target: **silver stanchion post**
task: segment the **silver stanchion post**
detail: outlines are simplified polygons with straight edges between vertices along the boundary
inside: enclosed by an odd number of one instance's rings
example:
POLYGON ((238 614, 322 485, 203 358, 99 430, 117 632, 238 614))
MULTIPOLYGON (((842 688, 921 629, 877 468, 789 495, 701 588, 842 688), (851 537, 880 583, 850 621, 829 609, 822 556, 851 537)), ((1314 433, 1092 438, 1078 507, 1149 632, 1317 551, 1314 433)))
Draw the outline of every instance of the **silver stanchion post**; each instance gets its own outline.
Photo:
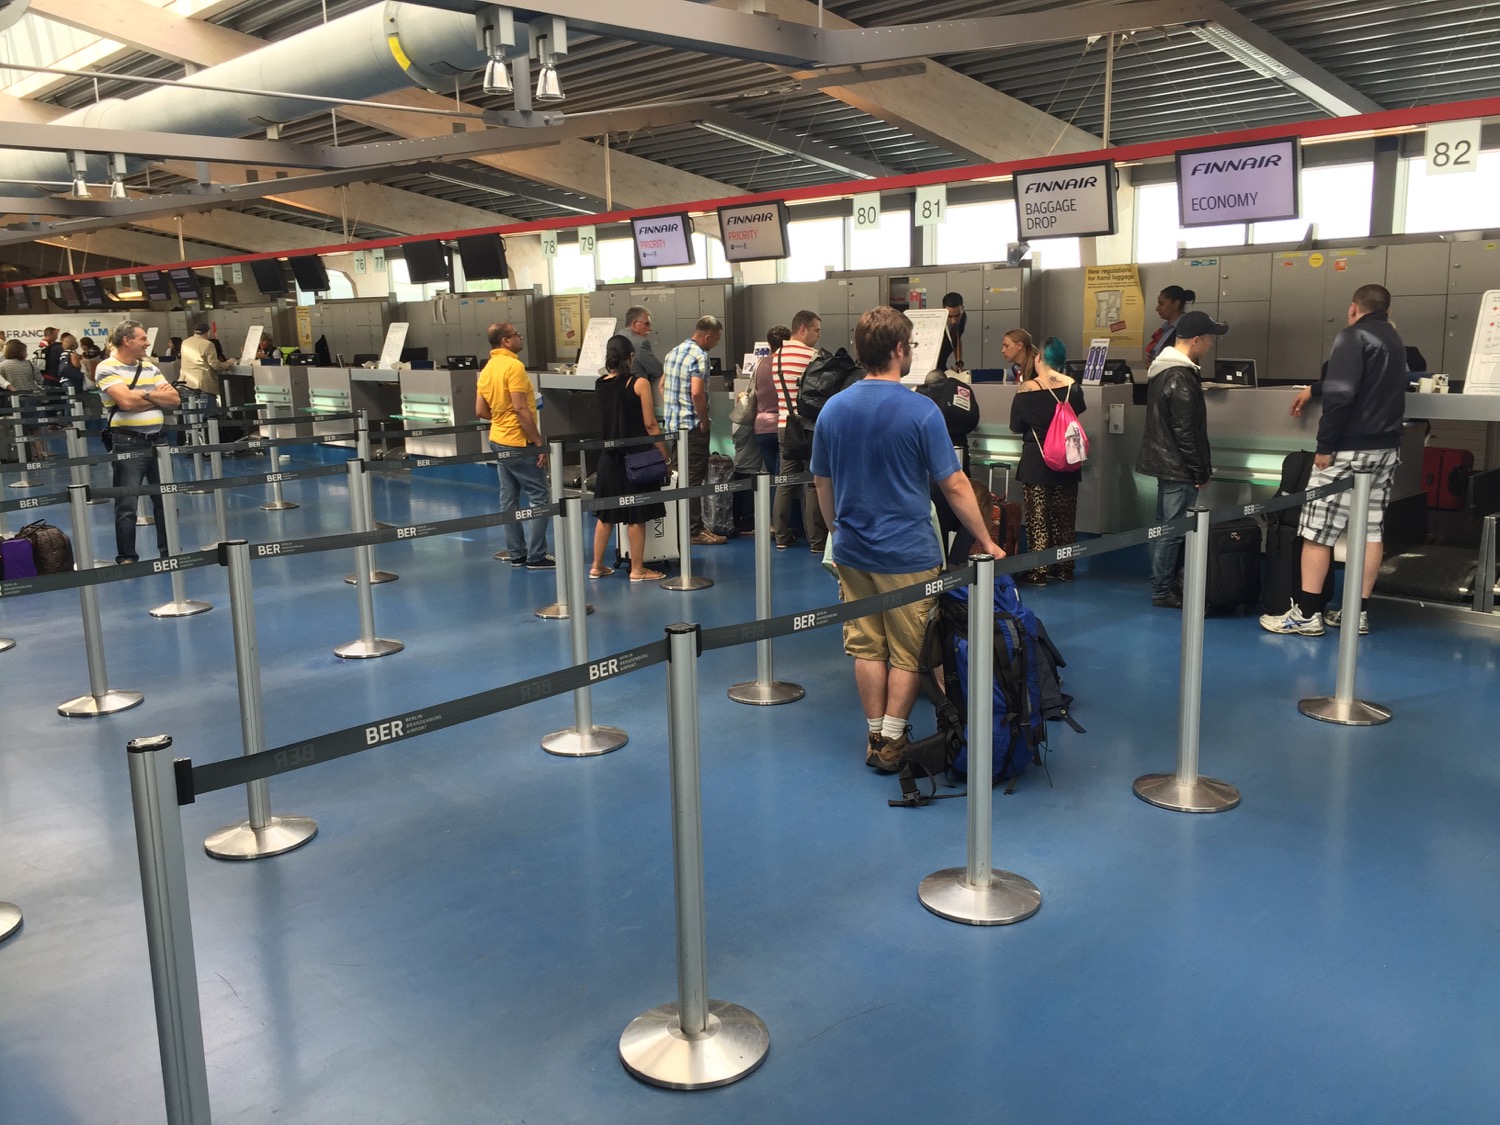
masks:
POLYGON ((1191 510, 1197 522, 1186 538, 1182 619, 1178 749, 1176 773, 1147 774, 1134 781, 1133 791, 1144 801, 1173 812, 1210 813, 1230 810, 1239 804, 1242 796, 1233 784, 1199 775, 1203 638, 1203 619, 1206 596, 1208 541, 1210 511, 1197 506, 1191 510))
MULTIPOLYGON (((160 446, 156 449, 160 482, 163 487, 162 496, 168 555, 175 555, 181 552, 180 535, 175 492, 169 491, 167 487, 175 483, 172 459, 168 447, 160 446)), ((173 618, 191 616, 210 611, 212 603, 186 599, 183 573, 174 568, 170 570, 172 601, 153 608, 148 611, 151 616, 161 618, 173 618)))
MULTIPOLYGON (((347 659, 371 659, 399 652, 405 647, 401 641, 375 637, 373 599, 371 585, 372 560, 370 545, 362 545, 355 548, 355 572, 360 624, 360 639, 333 648, 334 655, 347 659)), ((363 510, 364 489, 361 480, 364 468, 362 460, 354 459, 348 463, 348 479, 355 529, 364 529, 366 516, 363 510)))
MULTIPOLYGON (((14 446, 18 462, 25 464, 30 461, 26 445, 24 422, 19 415, 12 421, 14 446)), ((17 478, 9 482, 9 487, 18 489, 39 487, 42 482, 32 477, 28 468, 17 478)))
MULTIPOLYGON (((194 482, 201 484, 204 478, 204 460, 201 448, 206 443, 205 432, 205 418, 203 410, 203 400, 197 392, 189 390, 185 418, 186 424, 183 432, 194 447, 192 455, 193 463, 194 482)), ((195 487, 194 492, 208 491, 195 487)))
MULTIPOLYGON (((363 527, 357 521, 354 505, 354 498, 351 492, 351 524, 354 531, 369 531, 374 529, 372 486, 370 473, 361 471, 360 476, 364 493, 360 499, 363 516, 363 527)), ((361 464, 367 464, 369 460, 368 419, 367 412, 361 410, 357 423, 357 440, 356 455, 361 464)), ((369 561, 372 568, 368 578, 373 585, 398 580, 399 574, 374 568, 374 546, 369 549, 369 561)), ((345 577, 345 583, 352 585, 357 584, 357 574, 350 574, 345 577)))
POLYGON ((975 556, 976 578, 970 593, 968 612, 968 782, 967 787, 968 847, 966 867, 942 869, 925 877, 919 885, 919 900, 926 909, 948 920, 975 925, 1001 925, 1021 921, 1035 914, 1042 903, 1039 889, 1025 877, 992 867, 993 761, 993 715, 994 559, 989 556, 975 556))
MULTIPOLYGON (((763 472, 757 476, 755 494, 755 536, 756 618, 763 621, 772 615, 772 586, 771 475, 763 472)), ((763 637, 756 642, 757 676, 755 681, 736 684, 728 688, 728 697, 735 702, 753 705, 777 705, 796 701, 805 697, 805 689, 798 684, 774 680, 772 642, 770 637, 763 637)))
MULTIPOLYGON (((216 480, 223 477, 223 455, 217 448, 220 444, 220 430, 217 417, 210 417, 206 423, 208 439, 208 444, 212 451, 210 455, 210 469, 212 477, 216 480)), ((228 542, 229 538, 224 488, 213 489, 213 497, 217 539, 214 544, 205 545, 205 550, 218 543, 228 542)))
POLYGON ((667 627, 670 652, 668 675, 669 745, 676 911, 678 1002, 660 1005, 635 1018, 624 1031, 618 1044, 622 1062, 633 1075, 654 1085, 676 1089, 700 1089, 730 1084, 755 1070, 768 1054, 770 1038, 766 1024, 754 1013, 736 1004, 708 999, 706 929, 697 699, 698 625, 679 623, 667 627))
MULTIPOLYGON (((549 490, 552 504, 559 506, 559 511, 553 520, 553 534, 555 565, 555 602, 535 609, 535 616, 546 619, 567 620, 570 614, 569 595, 570 584, 569 577, 570 569, 582 564, 572 557, 573 553, 565 548, 565 521, 561 506, 564 498, 563 471, 563 449, 561 441, 553 441, 549 447, 549 490)), ((596 611, 593 605, 580 602, 588 615, 596 611)))
MULTIPOLYGON (((664 579, 657 584, 661 589, 692 591, 714 586, 713 579, 692 575, 691 544, 691 500, 682 499, 673 502, 677 515, 680 562, 680 571, 677 577, 664 579)), ((689 460, 688 439, 690 430, 682 430, 677 433, 678 447, 678 487, 687 487, 689 480, 688 464, 689 460)))
MULTIPOLYGON (((145 698, 140 692, 109 689, 99 612, 97 586, 90 585, 79 588, 85 646, 90 686, 90 693, 58 704, 58 712, 65 717, 94 717, 116 713, 138 706, 145 698)), ((87 486, 75 485, 69 488, 71 518, 75 547, 76 564, 79 569, 88 570, 95 568, 86 497, 87 486)))
MULTIPOLYGON (((249 549, 246 540, 233 540, 220 546, 227 568, 244 755, 250 755, 267 749, 249 549)), ((248 860, 283 854, 308 843, 319 830, 312 819, 301 816, 276 816, 271 814, 268 781, 262 777, 246 784, 248 820, 216 830, 205 841, 205 851, 214 858, 248 860)))
POLYGON ((1356 470, 1354 476, 1350 514, 1347 527, 1347 546, 1334 697, 1311 697, 1300 701, 1297 708, 1304 716, 1339 725, 1358 726, 1380 725, 1391 720, 1393 711, 1383 705, 1355 699, 1358 628, 1363 590, 1363 576, 1372 474, 1370 470, 1356 470))
MULTIPOLYGON (((618 728, 593 724, 590 688, 586 683, 573 691, 575 723, 571 728, 551 733, 542 738, 541 747, 553 755, 579 757, 601 755, 624 746, 629 741, 626 732, 618 728)), ((558 553, 583 558, 582 498, 570 497, 565 500, 564 540, 558 542, 558 553)), ((575 666, 588 661, 587 614, 573 614, 570 620, 572 659, 575 666)), ((570 605, 584 605, 584 579, 581 565, 569 567, 570 588, 570 605)))
MULTIPOLYGON (((279 436, 278 427, 274 424, 278 415, 277 408, 273 405, 267 407, 267 421, 266 432, 269 440, 267 448, 270 467, 269 474, 277 474, 280 470, 280 454, 274 439, 279 436)), ((272 500, 261 505, 261 510, 274 511, 295 509, 300 505, 285 500, 280 480, 273 480, 271 484, 272 492, 272 500)))
POLYGON ((186 863, 173 760, 168 753, 173 739, 164 735, 129 741, 127 755, 143 896, 143 901, 168 1125, 209 1125, 211 1115, 191 922, 186 863))

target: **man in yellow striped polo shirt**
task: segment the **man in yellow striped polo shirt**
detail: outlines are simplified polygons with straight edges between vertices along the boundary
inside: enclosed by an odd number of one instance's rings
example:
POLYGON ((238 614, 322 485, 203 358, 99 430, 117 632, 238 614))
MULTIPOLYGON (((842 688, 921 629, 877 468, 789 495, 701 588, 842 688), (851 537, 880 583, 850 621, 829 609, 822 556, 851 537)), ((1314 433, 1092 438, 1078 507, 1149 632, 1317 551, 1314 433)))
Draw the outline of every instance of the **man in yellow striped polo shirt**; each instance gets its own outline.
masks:
MULTIPOLYGON (((142 483, 160 484, 155 448, 160 441, 164 423, 163 408, 177 408, 180 396, 150 359, 147 330, 138 322, 125 319, 110 332, 108 339, 110 357, 97 366, 94 377, 110 418, 109 427, 114 453, 145 451, 148 456, 118 461, 113 464, 113 480, 115 487, 133 487, 142 483)), ((122 564, 138 561, 136 542, 136 497, 120 497, 115 500, 116 562, 122 564)), ((162 497, 158 494, 152 496, 159 556, 169 555, 162 497)))

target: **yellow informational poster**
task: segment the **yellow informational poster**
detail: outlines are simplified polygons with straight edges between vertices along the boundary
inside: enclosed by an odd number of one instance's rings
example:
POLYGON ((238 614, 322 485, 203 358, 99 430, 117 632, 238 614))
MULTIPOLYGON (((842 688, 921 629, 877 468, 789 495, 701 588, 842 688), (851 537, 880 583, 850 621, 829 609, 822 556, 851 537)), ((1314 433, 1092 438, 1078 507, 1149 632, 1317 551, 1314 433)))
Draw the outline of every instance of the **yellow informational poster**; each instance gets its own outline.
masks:
POLYGON ((1083 302, 1083 328, 1078 355, 1086 354, 1091 339, 1108 338, 1112 354, 1119 355, 1139 353, 1144 345, 1144 326, 1145 308, 1140 283, 1139 270, 1136 265, 1086 266, 1083 302))
POLYGON ((584 294, 558 295, 552 297, 553 331, 557 360, 572 359, 578 356, 586 323, 584 294))
POLYGON ((314 344, 312 336, 311 311, 311 306, 299 306, 296 310, 296 330, 299 350, 306 352, 312 351, 314 344))

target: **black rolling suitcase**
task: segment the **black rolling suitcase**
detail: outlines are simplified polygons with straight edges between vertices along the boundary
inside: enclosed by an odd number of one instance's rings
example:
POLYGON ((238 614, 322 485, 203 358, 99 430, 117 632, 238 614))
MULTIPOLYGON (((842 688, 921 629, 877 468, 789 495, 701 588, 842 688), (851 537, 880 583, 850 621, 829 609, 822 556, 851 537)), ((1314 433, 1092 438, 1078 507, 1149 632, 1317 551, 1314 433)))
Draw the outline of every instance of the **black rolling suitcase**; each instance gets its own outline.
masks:
MULTIPOLYGON (((1265 537, 1264 577, 1261 592, 1263 610, 1267 615, 1280 616, 1288 611, 1301 585, 1300 560, 1302 541, 1298 534, 1301 510, 1299 506, 1268 513, 1265 537)), ((1276 496, 1288 495, 1306 490, 1313 468, 1313 452, 1295 450, 1284 458, 1281 480, 1276 496)), ((1323 590, 1325 603, 1332 597, 1333 575, 1331 566, 1323 590)))
POLYGON ((1253 608, 1260 601, 1261 585, 1261 532, 1259 524, 1251 518, 1241 518, 1210 528, 1208 535, 1208 563, 1206 605, 1208 609, 1232 610, 1241 607, 1253 608))

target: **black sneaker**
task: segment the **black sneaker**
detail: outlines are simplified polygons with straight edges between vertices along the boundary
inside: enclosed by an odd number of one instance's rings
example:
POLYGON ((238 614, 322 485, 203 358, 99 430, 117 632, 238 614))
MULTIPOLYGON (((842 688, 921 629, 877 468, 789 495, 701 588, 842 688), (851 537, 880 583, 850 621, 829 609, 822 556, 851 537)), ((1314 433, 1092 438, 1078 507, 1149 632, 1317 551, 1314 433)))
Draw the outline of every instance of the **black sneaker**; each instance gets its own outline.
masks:
POLYGON ((538 560, 527 560, 524 565, 529 570, 544 570, 555 569, 556 566, 554 556, 550 555, 546 555, 538 560))
POLYGON ((1152 607, 1175 609, 1181 609, 1183 605, 1182 596, 1175 591, 1170 591, 1165 594, 1152 597, 1151 602, 1152 607))

